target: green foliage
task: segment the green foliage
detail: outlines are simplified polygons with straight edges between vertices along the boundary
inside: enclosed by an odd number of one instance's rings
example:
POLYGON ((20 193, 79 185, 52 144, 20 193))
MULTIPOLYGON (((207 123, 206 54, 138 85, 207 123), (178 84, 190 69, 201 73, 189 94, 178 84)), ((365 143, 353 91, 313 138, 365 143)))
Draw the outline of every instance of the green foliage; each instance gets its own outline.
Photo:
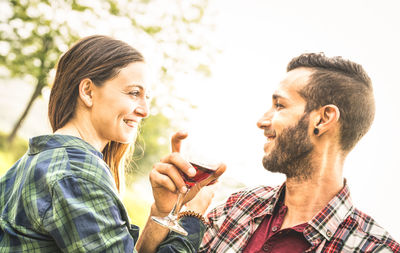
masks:
POLYGON ((149 203, 145 200, 141 198, 141 194, 128 188, 123 197, 122 200, 127 210, 132 223, 140 227, 141 231, 143 229, 149 216, 151 204, 149 203))
POLYGON ((151 35, 153 35, 161 31, 163 29, 159 26, 149 26, 147 27, 142 27, 143 30, 147 33, 151 35))
POLYGON ((206 76, 211 76, 211 72, 210 68, 206 65, 202 64, 199 64, 196 70, 199 72, 200 72, 204 73, 202 74, 206 76))
POLYGON ((169 151, 170 142, 169 141, 168 136, 171 132, 170 120, 160 112, 143 120, 142 123, 135 146, 135 149, 131 163, 127 167, 127 181, 128 185, 133 182, 138 178, 148 175, 148 173, 152 168, 153 164, 159 161, 161 157, 165 156, 169 151))
POLYGON ((52 19, 45 11, 54 11, 49 3, 38 1, 10 1, 11 15, 2 17, 1 20, 0 39, 5 47, 8 48, 8 52, 3 52, 0 56, 0 64, 6 67, 9 71, 11 77, 28 78, 32 84, 44 86, 47 84, 47 76, 51 69, 53 69, 60 54, 63 52, 62 49, 77 39, 77 34, 65 24, 65 21, 58 22, 52 19))
POLYGON ((91 10, 91 8, 87 6, 83 5, 79 3, 75 0, 73 0, 71 4, 71 6, 72 10, 73 10, 77 11, 82 12, 86 10, 91 10))
POLYGON ((14 143, 10 146, 7 141, 7 136, 4 132, 0 132, 0 177, 27 151, 28 144, 27 141, 21 138, 17 138, 14 143))

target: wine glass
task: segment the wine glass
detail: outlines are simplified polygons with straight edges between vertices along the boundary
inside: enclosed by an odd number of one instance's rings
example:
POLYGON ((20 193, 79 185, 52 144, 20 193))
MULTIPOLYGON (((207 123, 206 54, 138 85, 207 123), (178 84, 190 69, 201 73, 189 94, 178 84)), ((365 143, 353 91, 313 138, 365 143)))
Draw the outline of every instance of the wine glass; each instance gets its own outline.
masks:
MULTIPOLYGON (((187 231, 179 225, 177 217, 179 212, 182 208, 185 197, 192 187, 206 179, 214 173, 217 169, 221 163, 217 159, 215 156, 216 152, 211 152, 209 147, 202 146, 199 141, 193 140, 192 138, 183 140, 181 151, 181 156, 187 161, 194 167, 196 171, 196 175, 192 177, 187 176, 184 172, 180 172, 188 190, 184 193, 179 192, 177 201, 172 209, 169 214, 165 217, 160 217, 152 216, 151 219, 157 223, 163 226, 168 228, 173 231, 185 236, 188 235, 187 231)), ((207 184, 210 185, 215 183, 216 179, 207 184)))

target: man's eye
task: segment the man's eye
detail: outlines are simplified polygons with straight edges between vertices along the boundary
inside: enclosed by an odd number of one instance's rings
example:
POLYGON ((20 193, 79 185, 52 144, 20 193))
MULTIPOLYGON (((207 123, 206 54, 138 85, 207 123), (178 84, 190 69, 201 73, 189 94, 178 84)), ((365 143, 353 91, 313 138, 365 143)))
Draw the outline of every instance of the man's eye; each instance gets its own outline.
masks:
POLYGON ((284 106, 283 105, 279 103, 275 103, 275 108, 280 109, 284 108, 284 106))

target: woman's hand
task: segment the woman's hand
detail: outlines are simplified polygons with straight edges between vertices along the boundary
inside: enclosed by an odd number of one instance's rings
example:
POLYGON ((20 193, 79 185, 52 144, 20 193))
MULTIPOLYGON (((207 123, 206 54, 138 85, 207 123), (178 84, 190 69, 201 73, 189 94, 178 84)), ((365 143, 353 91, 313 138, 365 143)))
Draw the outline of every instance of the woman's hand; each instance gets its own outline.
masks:
MULTIPOLYGON (((177 199, 178 191, 184 194, 187 190, 186 186, 179 171, 191 177, 195 175, 196 171, 190 163, 182 158, 179 153, 182 140, 186 138, 188 134, 182 131, 174 134, 171 139, 172 153, 162 158, 160 162, 155 164, 150 174, 150 180, 154 196, 155 202, 152 208, 152 215, 166 216, 169 213, 177 199)), ((185 202, 189 201, 195 197, 199 193, 202 188, 212 182, 217 180, 219 176, 223 174, 226 169, 225 165, 221 164, 214 174, 191 188, 185 198, 185 202)), ((204 189, 196 199, 190 205, 190 209, 197 212, 204 213, 211 202, 213 195, 208 188, 208 190, 204 189)))

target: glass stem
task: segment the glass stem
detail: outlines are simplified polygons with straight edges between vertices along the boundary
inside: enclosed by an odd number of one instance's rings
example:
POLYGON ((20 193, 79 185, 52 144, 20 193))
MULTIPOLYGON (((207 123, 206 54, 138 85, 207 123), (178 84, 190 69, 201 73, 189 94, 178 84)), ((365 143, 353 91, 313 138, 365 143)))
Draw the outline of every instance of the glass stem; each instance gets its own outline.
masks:
POLYGON ((183 199, 184 201, 185 197, 189 190, 188 190, 184 193, 180 193, 179 192, 177 201, 168 216, 168 218, 172 220, 176 220, 178 214, 181 209, 183 204, 183 199))

